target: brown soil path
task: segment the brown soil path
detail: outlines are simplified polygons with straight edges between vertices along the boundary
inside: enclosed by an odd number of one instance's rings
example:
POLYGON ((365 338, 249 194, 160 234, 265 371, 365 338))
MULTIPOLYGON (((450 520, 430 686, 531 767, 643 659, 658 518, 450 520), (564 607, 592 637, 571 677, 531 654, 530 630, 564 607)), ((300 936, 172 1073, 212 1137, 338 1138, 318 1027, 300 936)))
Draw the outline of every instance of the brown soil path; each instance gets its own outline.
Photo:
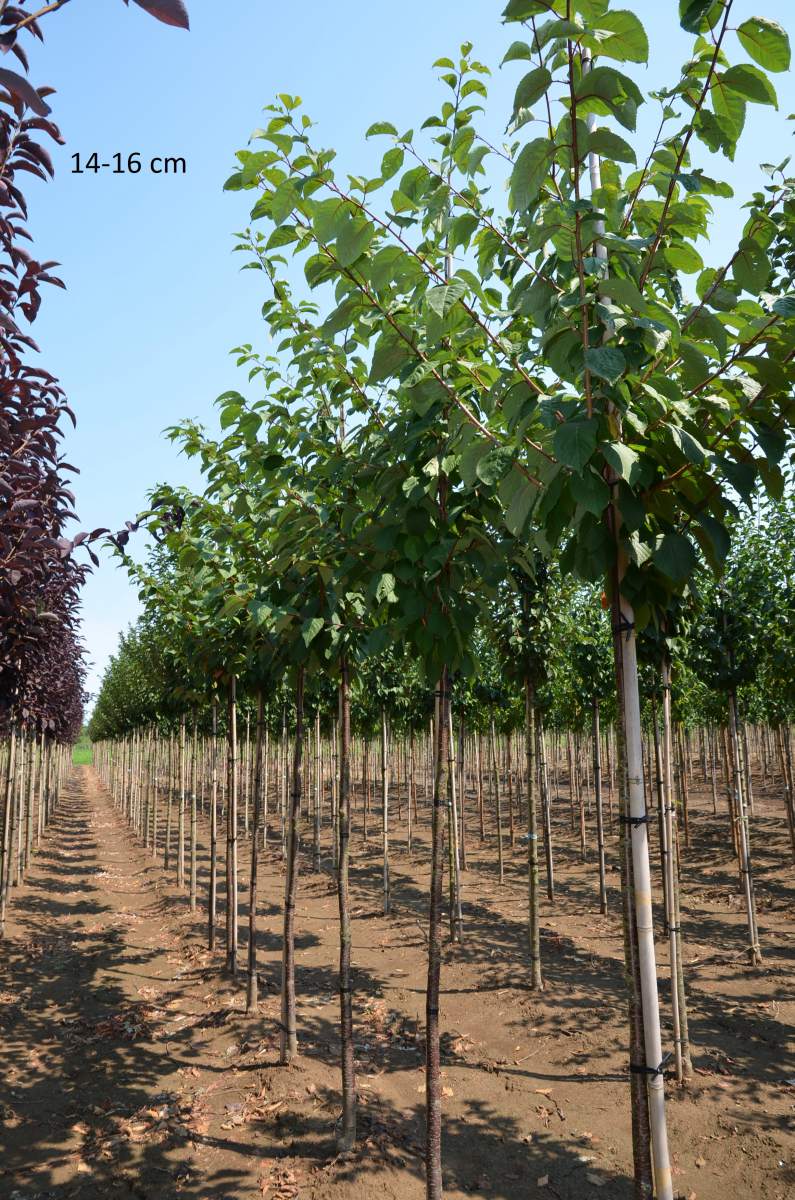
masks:
POLYGON ((189 998, 185 958, 180 955, 181 906, 172 904, 161 873, 135 842, 89 768, 77 768, 25 887, 14 895, 8 941, 4 944, 0 1023, 4 1047, 3 1068, 0 1197, 158 1197, 174 1194, 190 1162, 183 1150, 195 1116, 186 1085, 185 1057, 167 1038, 189 998))
MULTIPOLYGON (((348 1162, 334 1159, 333 1134, 338 1109, 335 892, 331 874, 312 875, 304 862, 298 918, 300 1064, 288 1069, 276 1067, 281 869, 275 856, 264 859, 261 934, 261 1002, 257 1018, 244 1016, 244 986, 224 980, 222 955, 205 951, 203 922, 136 842, 90 768, 78 768, 25 886, 13 895, 9 935, 0 952, 0 1033, 3 1067, 0 1101, 0 1200, 199 1197, 333 1200, 369 1200, 373 1195, 418 1200, 424 1195, 421 1154, 423 1097, 422 1044, 426 854, 418 850, 413 864, 395 847, 393 916, 380 914, 378 848, 358 856, 353 874, 357 1051, 360 1096, 360 1149, 348 1162)), ((559 887, 555 911, 545 907, 542 945, 548 988, 540 998, 526 990, 524 951, 525 888, 521 848, 510 859, 506 886, 497 887, 492 850, 473 845, 465 885, 465 944, 448 952, 443 981, 446 1194, 453 1200, 474 1195, 506 1200, 629 1200, 630 1143, 616 875, 611 873, 609 917, 596 914, 594 864, 581 864, 563 823, 556 833, 559 887)), ((765 970, 753 973, 743 966, 742 910, 723 823, 693 796, 694 844, 685 865, 691 1022, 698 1076, 688 1093, 672 1093, 669 1114, 677 1187, 685 1198, 787 1200, 795 1187, 795 1062, 792 1054, 795 874, 786 864, 785 828, 776 802, 760 796, 755 832, 765 970)))

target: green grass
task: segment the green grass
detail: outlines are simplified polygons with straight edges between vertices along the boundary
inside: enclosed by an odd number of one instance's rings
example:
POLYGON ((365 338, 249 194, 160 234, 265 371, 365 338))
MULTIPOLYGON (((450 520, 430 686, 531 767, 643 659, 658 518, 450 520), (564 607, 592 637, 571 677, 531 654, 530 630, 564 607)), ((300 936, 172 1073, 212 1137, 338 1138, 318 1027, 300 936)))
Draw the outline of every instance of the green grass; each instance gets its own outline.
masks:
POLYGON ((73 765, 91 765, 93 762, 93 753, 91 743, 86 739, 81 738, 73 747, 72 758, 73 765))

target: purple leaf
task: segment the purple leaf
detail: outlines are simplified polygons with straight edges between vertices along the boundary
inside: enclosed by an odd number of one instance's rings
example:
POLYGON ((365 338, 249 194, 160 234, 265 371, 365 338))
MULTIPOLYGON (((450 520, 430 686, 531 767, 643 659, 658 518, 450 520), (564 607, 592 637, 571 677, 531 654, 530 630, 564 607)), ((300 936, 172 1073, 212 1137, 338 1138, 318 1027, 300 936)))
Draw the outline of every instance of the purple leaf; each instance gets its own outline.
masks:
POLYGON ((6 88, 20 99, 30 108, 40 116, 45 117, 52 111, 44 101, 36 90, 27 79, 15 72, 4 68, 0 68, 0 85, 6 88))
POLYGON ((180 28, 189 29, 189 15, 184 3, 180 0, 134 0, 139 6, 162 22, 180 28))

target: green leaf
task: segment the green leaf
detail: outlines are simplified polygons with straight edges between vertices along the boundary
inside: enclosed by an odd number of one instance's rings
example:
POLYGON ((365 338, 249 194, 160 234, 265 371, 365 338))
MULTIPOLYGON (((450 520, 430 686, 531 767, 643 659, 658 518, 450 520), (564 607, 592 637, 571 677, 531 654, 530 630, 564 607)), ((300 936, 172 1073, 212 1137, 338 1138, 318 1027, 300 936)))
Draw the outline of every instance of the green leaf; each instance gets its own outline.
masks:
POLYGON ((544 67, 538 67, 524 76, 517 87, 514 100, 513 117, 515 119, 520 110, 529 108, 545 94, 552 81, 552 77, 549 71, 544 67))
POLYGON ((596 100, 607 106, 609 110, 624 127, 634 131, 636 124, 637 109, 644 101, 644 97, 632 79, 612 67, 597 66, 581 78, 577 85, 575 95, 577 100, 584 102, 596 100))
POLYGON ((272 606, 264 602, 253 601, 248 605, 248 610, 254 622, 257 626, 261 626, 266 623, 272 612, 272 606))
POLYGON ((526 43, 518 41, 514 41, 509 48, 502 61, 503 64, 513 61, 520 60, 531 60, 532 56, 530 46, 526 43))
POLYGON ((227 429, 234 425, 240 416, 242 409, 240 405, 234 404, 225 404, 222 410, 219 424, 222 429, 227 429))
POLYGON ((380 171, 381 178, 385 181, 391 178, 402 168, 405 156, 402 148, 398 146, 394 146, 383 155, 380 171))
POLYGON ((478 461, 476 468, 477 477, 485 484, 489 486, 496 484, 503 476, 511 466, 513 461, 513 454, 508 448, 496 447, 490 451, 478 461))
POLYGON ((586 349, 584 356, 584 364, 591 374, 614 384, 621 376, 626 368, 626 360, 622 351, 616 347, 608 346, 593 348, 586 349))
POLYGON ((404 340, 391 330, 381 334, 374 351, 369 378, 369 383, 377 383, 395 375, 397 371, 407 360, 409 353, 409 349, 404 340))
POLYGON ((553 436, 553 450, 556 458, 564 465, 570 467, 577 472, 581 472, 595 451, 598 429, 598 418, 575 418, 558 425, 553 436))
POLYGON ((370 632, 365 640, 364 647, 364 653, 366 657, 371 657, 383 653, 390 644, 391 638, 391 634, 390 629, 385 626, 376 626, 370 632))
POLYGON ((709 22, 704 19, 708 17, 714 17, 720 12, 721 6, 720 0, 679 0, 680 23, 683 29, 692 33, 697 33, 708 27, 709 22))
POLYGON ((572 477, 570 485, 572 495, 576 502, 595 516, 600 517, 609 503, 610 497, 610 489, 602 478, 591 469, 572 477))
POLYGON ((676 533, 666 533, 653 555, 653 563, 661 572, 676 582, 682 582, 688 578, 696 566, 697 558, 691 542, 686 536, 676 533))
POLYGON ((724 86, 722 76, 717 76, 711 90, 711 99, 715 117, 723 138, 730 143, 736 143, 743 131, 745 125, 747 109, 747 101, 745 96, 728 86, 724 86))
POLYGON ((506 22, 517 21, 523 21, 537 14, 539 6, 535 0, 510 0, 503 12, 503 17, 506 22))
MULTIPOLYGON (((701 513, 696 519, 707 537, 712 554, 713 566, 718 567, 724 562, 729 551, 731 542, 730 536, 724 525, 709 514, 701 513)), ((698 539, 705 553, 708 554, 708 550, 701 539, 698 539)))
POLYGON ((779 431, 765 426, 759 425, 755 430, 758 443, 770 464, 776 465, 782 460, 787 448, 787 440, 785 435, 779 431))
POLYGON ((469 443, 461 456, 459 463, 459 470, 462 478, 467 487, 472 487, 478 478, 477 467, 479 460, 488 453, 488 444, 480 440, 474 440, 469 443))
POLYGON ((548 172, 554 146, 547 138, 540 138, 527 143, 522 149, 516 160, 511 176, 510 185, 511 204, 514 211, 523 211, 530 207, 537 196, 548 172))
POLYGON ((614 443, 607 443, 602 446, 602 453, 609 466, 623 479, 630 483, 639 462, 639 457, 637 453, 624 443, 616 442, 614 443))
POLYGON ((536 27, 536 37, 533 44, 533 48, 539 51, 550 41, 562 38, 579 38, 583 33, 583 27, 578 21, 561 19, 550 19, 536 27))
POLYGON ((626 10, 615 10, 598 17, 595 22, 597 26, 594 38, 598 55, 612 58, 617 61, 629 61, 639 63, 647 63, 649 55, 649 44, 645 30, 640 20, 633 12, 626 10), (605 32, 610 35, 605 38, 601 37, 605 32))
POLYGON ((271 198, 270 214, 274 224, 279 225, 285 221, 297 204, 299 196, 295 185, 292 180, 288 180, 279 186, 271 198))
POLYGON ((756 467, 750 463, 744 462, 735 462, 731 459, 723 458, 720 462, 720 467, 733 488, 748 504, 753 499, 756 483, 756 467))
POLYGON ((775 300, 772 305, 772 311, 779 316, 786 319, 795 316, 795 296, 784 296, 775 300))
POLYGON ((695 247, 687 243, 681 243, 677 245, 667 246, 663 252, 665 260, 671 267, 686 274, 692 274, 703 270, 703 260, 695 247))
POLYGON ((395 590, 395 578, 392 574, 383 573, 378 580, 375 591, 375 596, 377 601, 385 600, 389 603, 398 603, 398 597, 395 590))
POLYGON ((450 282, 430 288, 426 294, 426 302, 429 308, 440 317, 444 317, 458 300, 462 298, 467 292, 467 282, 459 277, 454 277, 450 282))
POLYGON ((371 125, 366 132, 366 137, 386 134, 398 137, 398 130, 391 123, 384 121, 379 121, 371 125))
POLYGON ((749 238, 744 238, 740 244, 740 252, 732 265, 732 274, 735 281, 742 289, 756 296, 764 289, 768 282, 770 274, 770 263, 766 253, 756 242, 749 238))
POLYGON ((778 108, 778 102, 775 90, 772 84, 765 74, 758 68, 748 64, 741 64, 730 68, 720 76, 721 83, 756 103, 768 104, 778 108))
POLYGON ((538 490, 522 475, 513 490, 513 494, 505 512, 505 523, 508 530, 513 536, 518 537, 522 535, 525 525, 538 495, 538 490))
POLYGON ((344 224, 337 238, 336 245, 336 256, 340 267, 346 267, 352 265, 367 248, 374 235, 373 226, 366 220, 350 218, 344 224))
POLYGON ((455 218, 451 223, 449 237, 449 247, 451 254, 459 246, 467 246, 473 233, 477 230, 479 223, 478 217, 471 213, 464 213, 455 218))
POLYGON ((422 557, 425 551, 425 543, 422 538, 413 535, 405 538, 403 547, 405 556, 409 561, 414 562, 419 561, 422 557))
POLYGON ((767 70, 778 72, 789 70, 791 58, 789 38, 785 30, 777 23, 766 18, 757 16, 747 20, 737 28, 737 35, 744 48, 754 61, 767 70))
POLYGON ((612 276, 598 283, 599 294, 606 296, 630 308, 634 311, 642 314, 648 312, 648 304, 635 283, 628 279, 612 276))
POLYGON ((310 619, 305 620, 302 626, 302 637, 305 645, 309 646, 316 636, 320 633, 324 626, 324 621, 322 617, 315 617, 310 619))
POLYGON ((629 143, 608 128, 600 127, 589 134, 587 140, 587 151, 599 154, 611 160, 635 164, 637 160, 635 151, 629 143))
POLYGON ((680 450, 691 463, 700 464, 704 462, 707 456, 703 446, 689 433, 683 428, 676 426, 669 426, 669 431, 674 441, 680 450))

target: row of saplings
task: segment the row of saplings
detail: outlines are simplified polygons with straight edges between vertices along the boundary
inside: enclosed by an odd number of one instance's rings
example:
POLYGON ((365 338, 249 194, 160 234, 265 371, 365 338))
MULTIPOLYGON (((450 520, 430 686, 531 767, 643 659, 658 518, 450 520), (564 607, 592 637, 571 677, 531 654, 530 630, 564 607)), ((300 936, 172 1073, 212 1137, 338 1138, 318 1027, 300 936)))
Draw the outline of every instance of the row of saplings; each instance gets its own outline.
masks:
POLYGON ((2 783, 2 804, 0 808, 0 937, 4 936, 11 888, 23 883, 34 852, 39 846, 45 831, 50 822, 68 772, 71 758, 71 746, 60 743, 26 724, 12 725, 9 735, 0 747, 0 779, 2 783))
MULTIPOLYGON (((257 895, 259 854, 275 839, 285 867, 280 1061, 287 1064, 298 1050, 295 977, 295 912, 301 835, 318 871, 324 860, 324 830, 339 889, 341 1042, 343 1111, 338 1141, 341 1152, 349 1151, 356 1140, 356 1116, 351 989, 351 927, 348 867, 352 831, 359 834, 364 850, 374 838, 381 842, 384 912, 390 912, 393 821, 398 823, 397 841, 409 857, 430 808, 432 837, 447 838, 450 940, 465 937, 461 885, 472 835, 496 845, 495 873, 500 884, 505 878, 505 846, 523 845, 529 877, 528 939, 532 986, 542 988, 539 925, 540 862, 544 862, 546 899, 555 900, 554 839, 567 823, 586 861, 589 823, 595 823, 600 911, 607 911, 605 848, 610 833, 617 835, 622 874, 627 870, 629 836, 641 823, 623 816, 615 729, 600 729, 598 704, 589 736, 546 731, 537 712, 523 731, 498 735, 493 722, 484 732, 466 730, 447 704, 443 722, 438 694, 430 729, 394 731, 384 710, 378 735, 352 738, 349 705, 343 688, 339 710, 326 726, 304 715, 303 682, 299 671, 296 710, 289 716, 283 705, 274 732, 261 693, 246 712, 243 737, 234 678, 230 683, 222 722, 217 700, 209 713, 183 715, 175 732, 163 734, 153 725, 95 745, 95 760, 100 776, 142 841, 189 892, 191 912, 198 908, 199 822, 209 824, 208 944, 215 948, 219 887, 218 830, 225 839, 225 896, 225 944, 227 969, 238 974, 238 851, 240 834, 249 835, 251 862, 248 912, 247 1011, 257 1011, 257 895), (432 804, 442 785, 445 804, 432 804)), ((723 802, 745 902, 749 961, 761 963, 751 860, 749 817, 754 817, 753 763, 764 780, 782 783, 793 859, 795 855, 795 816, 790 730, 742 725, 734 708, 727 727, 685 730, 671 723, 670 688, 663 686, 661 705, 643 739, 649 810, 642 830, 656 840, 662 899, 662 931, 670 948, 673 1053, 677 1081, 686 1080, 691 1072, 680 915, 681 843, 690 844, 689 790, 698 775, 712 797, 713 814, 723 802)), ((428 1061, 428 1088, 440 1087, 438 1058, 428 1061)), ((640 1056, 630 1082, 643 1084, 641 1047, 640 1056)))

